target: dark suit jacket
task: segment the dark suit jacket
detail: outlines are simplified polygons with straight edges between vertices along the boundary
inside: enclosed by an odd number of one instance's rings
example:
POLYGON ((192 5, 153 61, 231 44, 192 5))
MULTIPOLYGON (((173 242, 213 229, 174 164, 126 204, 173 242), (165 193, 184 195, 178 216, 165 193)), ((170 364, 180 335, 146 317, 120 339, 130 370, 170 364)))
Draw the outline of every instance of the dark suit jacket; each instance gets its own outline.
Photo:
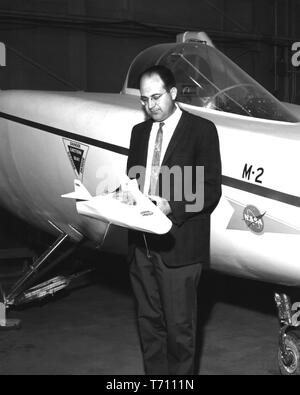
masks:
MULTIPOLYGON (((210 230, 210 215, 217 205, 221 195, 221 164, 217 131, 215 125, 210 121, 183 111, 182 115, 172 137, 161 165, 170 167, 179 166, 183 170, 186 165, 192 167, 194 171, 191 181, 195 193, 197 179, 195 170, 196 166, 204 166, 204 204, 201 211, 187 212, 186 205, 192 205, 191 196, 186 196, 183 190, 185 181, 182 182, 182 200, 178 202, 174 191, 174 180, 171 180, 170 193, 167 197, 172 211, 170 215, 173 225, 170 231, 165 235, 146 234, 147 242, 150 250, 160 253, 165 264, 170 267, 188 265, 198 262, 205 263, 209 262, 210 230)), ((152 120, 148 120, 135 126, 132 131, 127 167, 127 172, 131 178, 133 166, 142 166, 146 169, 148 142, 153 122, 152 120)), ((129 231, 129 259, 135 245, 145 248, 145 243, 142 232, 129 231)), ((140 188, 143 188, 145 174, 142 172, 139 179, 140 188)))

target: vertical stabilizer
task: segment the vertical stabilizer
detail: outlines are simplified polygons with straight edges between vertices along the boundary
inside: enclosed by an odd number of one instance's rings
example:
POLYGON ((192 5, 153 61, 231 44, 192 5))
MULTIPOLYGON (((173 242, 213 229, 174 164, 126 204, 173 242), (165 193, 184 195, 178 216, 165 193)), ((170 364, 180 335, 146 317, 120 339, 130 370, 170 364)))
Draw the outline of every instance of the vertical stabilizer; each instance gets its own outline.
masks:
POLYGON ((74 181, 74 192, 62 195, 60 196, 67 198, 72 198, 78 200, 84 201, 89 200, 93 197, 92 196, 85 187, 80 180, 76 179, 74 181))

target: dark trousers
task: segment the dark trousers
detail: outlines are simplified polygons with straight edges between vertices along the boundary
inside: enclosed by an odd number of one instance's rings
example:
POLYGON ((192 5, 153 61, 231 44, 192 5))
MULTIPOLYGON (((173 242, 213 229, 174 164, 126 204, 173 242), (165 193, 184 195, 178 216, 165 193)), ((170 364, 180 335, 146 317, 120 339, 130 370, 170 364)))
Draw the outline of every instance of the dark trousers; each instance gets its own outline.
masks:
POLYGON ((137 315, 145 369, 145 374, 178 375, 195 374, 194 368, 197 316, 197 289, 202 267, 200 263, 173 268, 165 266, 159 254, 151 252, 152 257, 148 258, 145 250, 136 248, 134 257, 130 265, 130 277, 137 304, 137 315))

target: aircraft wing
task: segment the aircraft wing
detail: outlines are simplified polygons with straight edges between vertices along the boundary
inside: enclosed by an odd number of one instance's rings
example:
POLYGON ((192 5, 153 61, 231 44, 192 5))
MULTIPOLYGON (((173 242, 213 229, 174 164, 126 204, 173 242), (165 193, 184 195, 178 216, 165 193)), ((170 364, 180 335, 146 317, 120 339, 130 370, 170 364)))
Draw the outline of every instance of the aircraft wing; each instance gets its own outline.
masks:
POLYGON ((165 234, 171 229, 172 223, 168 217, 146 196, 139 191, 137 181, 126 178, 126 182, 122 184, 120 191, 91 197, 82 183, 78 179, 74 180, 75 191, 68 194, 62 195, 62 197, 76 199, 76 207, 78 214, 97 219, 120 226, 140 231, 158 234, 165 234))

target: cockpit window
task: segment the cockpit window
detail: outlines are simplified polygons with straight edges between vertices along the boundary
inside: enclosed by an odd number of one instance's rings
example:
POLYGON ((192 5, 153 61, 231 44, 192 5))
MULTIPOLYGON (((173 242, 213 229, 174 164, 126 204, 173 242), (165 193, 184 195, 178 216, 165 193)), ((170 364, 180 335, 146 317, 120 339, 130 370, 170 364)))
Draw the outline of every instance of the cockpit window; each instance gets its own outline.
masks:
POLYGON ((128 79, 128 88, 138 89, 138 77, 145 68, 155 64, 162 64, 170 68, 174 73, 177 83, 178 94, 177 101, 192 105, 251 117, 288 122, 300 122, 297 118, 281 103, 259 84, 224 55, 215 48, 202 43, 185 43, 183 44, 166 44, 153 47, 145 51, 137 58, 130 71, 128 79))
POLYGON ((128 79, 127 83, 127 87, 131 89, 139 89, 139 79, 140 75, 143 71, 157 63, 161 57, 167 53, 171 48, 174 48, 174 44, 160 44, 162 45, 157 45, 149 48, 140 53, 133 62, 129 71, 128 79))

